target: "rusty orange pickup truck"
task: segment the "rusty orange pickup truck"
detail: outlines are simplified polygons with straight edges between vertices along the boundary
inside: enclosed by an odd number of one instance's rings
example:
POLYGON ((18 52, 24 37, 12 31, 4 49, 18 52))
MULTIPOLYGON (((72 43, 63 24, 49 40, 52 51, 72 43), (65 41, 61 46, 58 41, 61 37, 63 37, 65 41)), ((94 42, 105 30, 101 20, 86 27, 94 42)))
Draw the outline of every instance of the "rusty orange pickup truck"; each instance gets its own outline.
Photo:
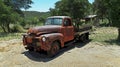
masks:
POLYGON ((68 16, 52 16, 47 18, 45 23, 44 26, 41 26, 30 28, 27 33, 23 35, 23 44, 27 50, 28 49, 30 51, 43 51, 47 53, 47 55, 51 57, 55 55, 59 50, 65 46, 66 46, 70 43, 77 41, 82 41, 84 42, 88 40, 89 38, 89 32, 91 31, 92 27, 93 26, 79 26, 79 27, 74 24, 73 25, 72 19, 68 16))

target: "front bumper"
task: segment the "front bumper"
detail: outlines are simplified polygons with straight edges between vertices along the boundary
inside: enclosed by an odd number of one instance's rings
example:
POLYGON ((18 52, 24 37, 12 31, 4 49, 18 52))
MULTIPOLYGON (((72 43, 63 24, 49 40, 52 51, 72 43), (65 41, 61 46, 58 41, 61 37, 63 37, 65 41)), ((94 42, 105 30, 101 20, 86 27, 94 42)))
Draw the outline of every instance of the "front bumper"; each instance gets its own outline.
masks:
POLYGON ((47 51, 51 48, 50 47, 49 43, 42 42, 40 38, 41 37, 34 37, 27 35, 23 35, 23 44, 27 50, 28 49, 33 48, 34 51, 41 51, 42 50, 47 51))

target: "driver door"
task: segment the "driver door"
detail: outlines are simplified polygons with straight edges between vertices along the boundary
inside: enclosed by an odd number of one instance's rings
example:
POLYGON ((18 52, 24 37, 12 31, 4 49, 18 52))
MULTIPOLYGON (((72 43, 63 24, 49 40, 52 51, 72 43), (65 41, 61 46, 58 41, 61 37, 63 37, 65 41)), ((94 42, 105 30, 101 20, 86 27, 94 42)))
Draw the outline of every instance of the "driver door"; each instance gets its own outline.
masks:
POLYGON ((74 29, 72 24, 71 19, 66 18, 64 21, 63 26, 64 24, 64 42, 66 42, 74 39, 74 29))

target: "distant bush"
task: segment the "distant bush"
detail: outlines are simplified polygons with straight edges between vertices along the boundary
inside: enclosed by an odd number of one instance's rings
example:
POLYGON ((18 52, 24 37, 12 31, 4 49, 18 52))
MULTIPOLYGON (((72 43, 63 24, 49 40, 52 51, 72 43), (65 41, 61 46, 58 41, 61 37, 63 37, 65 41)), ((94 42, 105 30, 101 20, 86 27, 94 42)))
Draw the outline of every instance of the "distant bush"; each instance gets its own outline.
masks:
POLYGON ((105 27, 111 26, 110 25, 110 24, 108 20, 109 19, 102 19, 104 20, 100 20, 99 24, 100 22, 100 26, 105 27))
POLYGON ((18 24, 19 25, 15 24, 17 25, 13 25, 11 28, 11 32, 25 32, 25 31, 22 26, 18 24))

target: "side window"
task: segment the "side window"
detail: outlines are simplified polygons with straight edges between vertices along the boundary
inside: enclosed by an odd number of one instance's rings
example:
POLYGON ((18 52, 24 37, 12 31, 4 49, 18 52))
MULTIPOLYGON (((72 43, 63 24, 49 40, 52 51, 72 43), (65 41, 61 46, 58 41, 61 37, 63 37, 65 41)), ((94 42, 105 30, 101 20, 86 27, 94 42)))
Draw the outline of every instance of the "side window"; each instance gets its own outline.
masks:
POLYGON ((64 24, 64 26, 71 26, 72 24, 71 25, 71 20, 69 19, 65 19, 64 24))

